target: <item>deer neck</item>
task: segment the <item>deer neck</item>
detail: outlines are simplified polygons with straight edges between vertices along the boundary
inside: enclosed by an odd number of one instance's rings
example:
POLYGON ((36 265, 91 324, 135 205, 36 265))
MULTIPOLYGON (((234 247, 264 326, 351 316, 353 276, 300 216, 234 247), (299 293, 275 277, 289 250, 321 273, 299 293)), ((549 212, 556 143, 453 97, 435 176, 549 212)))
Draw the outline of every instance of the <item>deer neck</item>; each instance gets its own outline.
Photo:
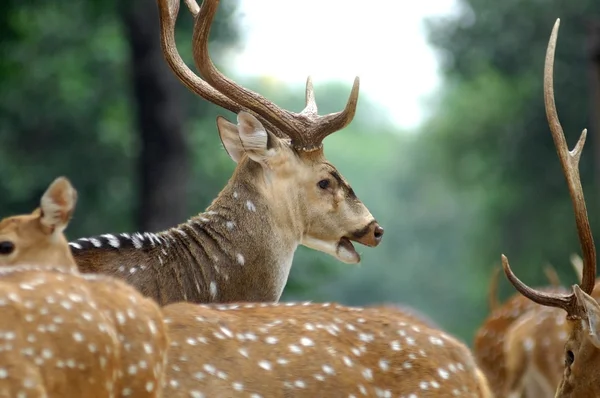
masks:
POLYGON ((303 228, 300 215, 299 201, 292 187, 281 194, 271 186, 271 179, 261 166, 248 161, 239 166, 227 185, 204 212, 173 228, 156 234, 144 233, 111 235, 107 234, 91 238, 84 238, 70 243, 81 272, 109 274, 126 280, 147 296, 154 298, 162 305, 180 301, 188 301, 202 303, 244 301, 278 301, 288 278, 294 253, 301 240, 303 228))

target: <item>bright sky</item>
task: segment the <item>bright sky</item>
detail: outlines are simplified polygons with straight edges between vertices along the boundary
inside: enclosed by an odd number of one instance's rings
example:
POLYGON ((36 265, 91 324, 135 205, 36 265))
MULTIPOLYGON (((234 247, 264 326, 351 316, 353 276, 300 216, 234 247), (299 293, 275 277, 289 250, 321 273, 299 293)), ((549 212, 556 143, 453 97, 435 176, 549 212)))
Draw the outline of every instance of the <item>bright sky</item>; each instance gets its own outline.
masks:
POLYGON ((427 16, 446 15, 456 10, 456 0, 424 0, 416 1, 394 0, 311 0, 295 1, 273 0, 240 0, 240 19, 244 36, 244 51, 236 56, 237 74, 267 76, 298 85, 302 93, 306 77, 310 74, 315 82, 330 80, 344 81, 350 86, 356 75, 361 77, 361 92, 386 107, 398 125, 408 128, 416 126, 423 118, 423 99, 435 89, 440 82, 438 74, 438 62, 432 48, 426 42, 423 20, 427 16))

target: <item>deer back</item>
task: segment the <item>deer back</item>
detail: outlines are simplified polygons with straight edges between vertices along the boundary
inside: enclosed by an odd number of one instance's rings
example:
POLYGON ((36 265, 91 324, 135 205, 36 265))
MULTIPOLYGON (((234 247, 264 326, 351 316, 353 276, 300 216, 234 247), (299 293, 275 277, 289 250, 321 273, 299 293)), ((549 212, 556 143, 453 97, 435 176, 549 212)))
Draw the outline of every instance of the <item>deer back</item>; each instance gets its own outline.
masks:
POLYGON ((160 310, 156 304, 140 295, 135 289, 121 282, 105 278, 86 277, 59 268, 18 266, 4 268, 0 274, 0 378, 0 396, 16 397, 27 396, 50 397, 104 397, 115 396, 160 397, 168 342, 160 310))
POLYGON ((163 308, 171 343, 165 395, 174 397, 235 396, 267 397, 364 396, 394 397, 401 396, 450 396, 491 397, 485 378, 477 367, 467 347, 451 336, 390 308, 351 308, 329 303, 321 304, 242 304, 211 306, 178 303, 163 308))

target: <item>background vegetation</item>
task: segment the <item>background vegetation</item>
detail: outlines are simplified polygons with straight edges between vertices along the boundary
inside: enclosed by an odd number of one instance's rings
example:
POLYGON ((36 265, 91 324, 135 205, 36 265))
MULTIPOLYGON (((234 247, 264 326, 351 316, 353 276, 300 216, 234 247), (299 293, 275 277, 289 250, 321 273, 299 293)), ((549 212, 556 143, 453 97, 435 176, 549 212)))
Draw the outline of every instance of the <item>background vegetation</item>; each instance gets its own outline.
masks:
MULTIPOLYGON (((377 112, 377 106, 362 94, 358 114, 350 127, 326 140, 326 152, 386 229, 385 241, 376 249, 364 249, 361 266, 346 266, 323 254, 300 248, 283 300, 334 300, 349 304, 400 303, 413 306, 468 342, 487 312, 486 294, 491 267, 499 263, 500 253, 506 253, 526 283, 545 284, 541 267, 550 261, 567 284, 575 281, 567 258, 579 250, 570 201, 545 119, 542 95, 542 65, 548 37, 556 16, 562 19, 555 73, 557 105, 571 147, 584 126, 590 129, 581 167, 592 227, 599 232, 600 154, 600 3, 590 0, 462 0, 460 14, 427 22, 428 38, 443 60, 444 86, 429 103, 429 119, 413 134, 402 133, 377 112)), ((216 114, 232 115, 196 98, 179 83, 166 66, 160 52, 156 6, 154 0, 54 2, 4 0, 0 8, 0 216, 31 211, 49 182, 58 175, 69 175, 80 193, 79 205, 68 235, 73 238, 101 233, 164 229, 204 209, 228 179, 235 167, 220 146, 214 122, 216 114)), ((231 49, 240 41, 234 12, 237 1, 227 0, 219 13, 212 48, 231 49)), ((288 109, 301 110, 303 93, 258 78, 240 81, 288 109)), ((316 87, 321 112, 332 112, 343 106, 350 88, 333 83, 316 87)), ((191 19, 182 17, 178 27, 181 52, 189 57, 191 19)), ((501 297, 514 293, 511 287, 502 279, 501 297)), ((212 53, 226 71, 224 51, 212 53)), ((379 44, 384 50, 392 45, 383 36, 379 44)))

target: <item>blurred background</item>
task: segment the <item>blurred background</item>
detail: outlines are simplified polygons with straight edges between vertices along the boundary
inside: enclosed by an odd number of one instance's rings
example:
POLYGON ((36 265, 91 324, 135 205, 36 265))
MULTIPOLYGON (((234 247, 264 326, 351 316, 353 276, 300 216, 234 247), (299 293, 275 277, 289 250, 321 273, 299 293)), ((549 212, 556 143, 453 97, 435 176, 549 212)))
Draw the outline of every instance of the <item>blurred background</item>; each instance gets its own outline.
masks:
MULTIPOLYGON (((359 266, 345 265, 326 255, 300 247, 282 300, 335 300, 349 305, 394 304, 412 306, 470 344, 475 330, 488 313, 487 294, 491 272, 505 252, 515 272, 530 284, 546 284, 542 266, 552 263, 565 285, 576 282, 568 257, 580 251, 569 196, 545 118, 542 93, 542 73, 546 45, 556 17, 562 18, 554 73, 558 110, 571 148, 584 127, 590 131, 580 166, 592 228, 599 233, 600 165, 600 2, 589 0, 424 0, 420 3, 373 0, 369 2, 328 1, 222 0, 212 34, 211 52, 219 67, 239 82, 292 111, 302 110, 305 76, 313 75, 320 114, 340 110, 346 102, 354 75, 361 76, 361 95, 353 124, 325 140, 326 155, 338 167, 387 232, 381 246, 361 249, 363 260, 359 266)), ((0 217, 31 211, 52 179, 64 174, 74 182, 81 198, 68 233, 69 239, 109 232, 160 231, 202 211, 225 185, 235 166, 221 146, 215 126, 215 116, 236 117, 189 93, 167 67, 160 49, 157 9, 155 0, 82 0, 78 1, 4 0, 0 4, 0 217)), ((182 4, 176 35, 181 55, 191 65, 191 15, 182 4)), ((504 299, 515 291, 502 277, 499 294, 504 299)))

